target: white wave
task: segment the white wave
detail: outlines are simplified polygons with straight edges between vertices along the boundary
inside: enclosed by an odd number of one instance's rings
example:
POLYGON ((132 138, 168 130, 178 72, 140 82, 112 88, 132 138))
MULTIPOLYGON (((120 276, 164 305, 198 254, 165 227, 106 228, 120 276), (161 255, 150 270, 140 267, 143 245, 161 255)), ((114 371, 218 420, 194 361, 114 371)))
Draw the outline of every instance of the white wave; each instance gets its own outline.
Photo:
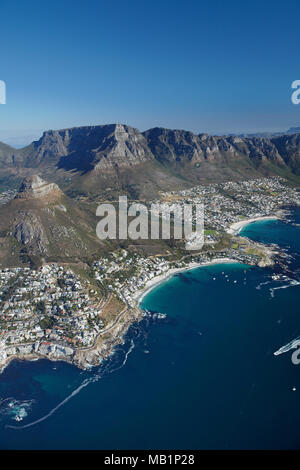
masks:
POLYGON ((5 399, 0 400, 0 414, 5 416, 9 416, 13 420, 20 421, 25 418, 30 410, 34 400, 18 400, 14 398, 10 397, 5 399))

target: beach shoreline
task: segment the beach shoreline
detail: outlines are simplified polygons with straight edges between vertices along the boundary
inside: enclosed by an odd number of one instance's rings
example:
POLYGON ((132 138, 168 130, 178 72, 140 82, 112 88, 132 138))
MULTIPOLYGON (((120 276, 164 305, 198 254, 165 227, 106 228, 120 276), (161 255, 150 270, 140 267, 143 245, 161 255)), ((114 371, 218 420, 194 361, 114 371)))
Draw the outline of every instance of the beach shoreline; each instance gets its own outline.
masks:
POLYGON ((202 267, 219 264, 226 264, 239 263, 241 262, 234 259, 226 258, 215 258, 213 260, 201 263, 192 262, 187 266, 180 268, 172 268, 166 272, 155 277, 146 282, 145 286, 141 289, 137 290, 132 297, 136 301, 138 306, 139 306, 144 297, 152 290, 165 282, 170 278, 176 274, 202 267))
POLYGON ((245 219, 234 223, 230 225, 230 227, 225 231, 229 234, 235 235, 239 234, 242 229, 246 226, 253 223, 261 221, 279 220, 282 218, 278 216, 280 215, 274 215, 270 216, 261 216, 248 219, 245 219))
MULTIPOLYGON (((126 328, 119 328, 120 325, 116 325, 117 334, 109 341, 100 348, 105 350, 102 351, 104 358, 113 353, 114 346, 123 340, 125 334, 132 323, 140 320, 143 314, 143 310, 140 306, 143 299, 149 292, 165 282, 173 276, 180 273, 198 268, 220 264, 240 264, 243 262, 233 258, 217 257, 208 261, 198 262, 191 262, 183 267, 173 268, 148 280, 142 288, 132 293, 132 298, 135 303, 135 308, 139 315, 134 315, 126 324, 126 328)), ((13 355, 0 362, 0 375, 10 363, 15 360, 25 361, 34 361, 42 359, 47 359, 55 362, 60 361, 72 364, 82 369, 86 369, 87 364, 91 366, 99 363, 99 359, 94 361, 95 357, 91 362, 86 358, 82 358, 79 361, 77 356, 80 355, 80 349, 76 349, 73 358, 63 357, 59 358, 46 355, 35 354, 33 353, 28 355, 20 354, 13 355)), ((242 220, 231 225, 227 230, 227 232, 235 235, 239 233, 243 227, 254 222, 268 220, 278 220, 283 218, 282 212, 269 216, 264 216, 247 219, 242 220)), ((98 356, 99 356, 98 345, 88 350, 98 356)))
MULTIPOLYGON (((135 308, 139 315, 133 315, 133 318, 125 322, 127 326, 121 325, 116 325, 116 335, 103 343, 100 349, 103 354, 102 359, 113 353, 114 346, 123 340, 125 334, 131 324, 142 319, 143 311, 140 305, 145 296, 151 291, 168 280, 174 275, 198 268, 220 264, 240 264, 243 262, 233 258, 217 257, 208 261, 198 262, 191 262, 183 267, 173 268, 148 280, 143 287, 132 293, 132 299, 134 300, 135 308)), ((26 355, 22 354, 18 354, 7 357, 0 363, 0 375, 10 363, 15 360, 25 361, 34 361, 42 359, 47 359, 53 361, 60 361, 72 364, 82 369, 86 369, 87 365, 90 366, 99 364, 99 347, 96 345, 88 350, 92 356, 97 356, 97 358, 93 357, 91 361, 86 357, 78 358, 82 352, 80 349, 76 349, 72 358, 64 357, 52 357, 48 355, 32 354, 26 355)), ((227 229, 227 233, 238 234, 243 227, 254 222, 268 220, 278 220, 283 218, 282 212, 276 214, 276 215, 251 218, 242 220, 233 224, 227 229)), ((126 312, 129 313, 131 309, 126 312)))

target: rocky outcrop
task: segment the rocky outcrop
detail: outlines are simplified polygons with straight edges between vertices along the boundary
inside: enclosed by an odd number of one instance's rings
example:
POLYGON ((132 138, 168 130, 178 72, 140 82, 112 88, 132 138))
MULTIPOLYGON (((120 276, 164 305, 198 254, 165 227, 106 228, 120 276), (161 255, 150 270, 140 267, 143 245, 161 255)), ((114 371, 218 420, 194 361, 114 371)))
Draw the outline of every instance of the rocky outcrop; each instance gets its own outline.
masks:
POLYGON ((37 175, 33 175, 25 178, 22 183, 16 196, 16 198, 43 198, 51 196, 59 196, 62 194, 58 186, 54 183, 49 183, 45 181, 37 175))
POLYGON ((39 217, 32 211, 20 211, 18 215, 19 221, 16 223, 14 233, 15 238, 25 246, 30 246, 33 252, 43 253, 47 253, 47 246, 50 244, 44 230, 43 225, 39 217))
POLYGON ((93 347, 77 349, 74 356, 73 361, 75 364, 84 369, 101 363, 105 359, 111 355, 117 345, 124 343, 124 336, 132 323, 142 320, 142 314, 141 310, 137 308, 128 309, 120 319, 112 326, 108 325, 104 331, 98 335, 98 336, 93 347))
POLYGON ((109 169, 113 167, 118 167, 120 168, 134 166, 147 161, 148 160, 153 160, 154 158, 148 147, 146 139, 139 131, 128 126, 117 124, 111 129, 106 129, 108 132, 98 148, 94 150, 95 160, 94 170, 98 170, 109 169))

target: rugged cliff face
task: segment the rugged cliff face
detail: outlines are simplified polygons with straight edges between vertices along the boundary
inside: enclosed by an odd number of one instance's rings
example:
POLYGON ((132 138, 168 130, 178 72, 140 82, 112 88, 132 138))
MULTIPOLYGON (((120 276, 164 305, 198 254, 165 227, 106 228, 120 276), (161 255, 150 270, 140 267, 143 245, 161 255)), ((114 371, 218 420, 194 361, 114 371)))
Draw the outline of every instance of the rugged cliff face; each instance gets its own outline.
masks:
POLYGON ((40 140, 23 150, 24 162, 27 166, 37 167, 41 166, 43 167, 55 165, 59 168, 67 170, 76 170, 84 172, 95 170, 113 170, 116 168, 126 168, 154 158, 149 149, 145 137, 136 129, 120 124, 114 124, 110 125, 74 128, 57 131, 48 131, 44 133, 40 140))
POLYGON ((83 172, 94 171, 112 171, 118 168, 129 168, 147 162, 176 162, 189 163, 193 165, 206 161, 211 162, 227 162, 231 160, 248 157, 254 161, 270 161, 280 166, 289 165, 289 155, 299 156, 299 146, 300 134, 281 136, 272 139, 253 137, 247 137, 243 138, 235 136, 221 137, 204 134, 197 135, 187 131, 158 128, 151 129, 143 133, 129 126, 117 124, 112 125, 81 127, 56 131, 48 131, 44 133, 40 140, 21 150, 15 150, 1 143, 0 152, 0 161, 10 166, 18 164, 27 168, 48 167, 67 170, 77 170, 83 172))
POLYGON ((211 136, 204 134, 197 135, 187 131, 155 128, 142 133, 138 130, 121 124, 83 127, 45 132, 40 140, 21 150, 16 150, 1 143, 0 148, 0 184, 5 185, 11 179, 14 183, 25 176, 37 173, 49 181, 57 183, 70 195, 82 194, 91 197, 102 196, 113 199, 118 192, 126 193, 135 198, 148 198, 157 195, 158 191, 187 187, 200 183, 219 182, 227 180, 236 180, 267 175, 282 175, 299 184, 300 180, 300 134, 282 135, 270 138, 263 137, 211 136))
POLYGON ((282 157, 285 163, 292 171, 295 175, 300 175, 300 134, 295 134, 293 135, 286 135, 274 138, 271 140, 274 145, 282 157))
POLYGON ((255 138, 242 138, 233 136, 227 137, 219 137, 202 134, 196 135, 190 132, 156 128, 145 132, 144 134, 151 150, 158 160, 171 162, 176 161, 189 162, 193 165, 206 161, 215 162, 227 162, 231 160, 236 160, 245 157, 255 160, 265 161, 269 160, 274 162, 279 165, 284 165, 285 163, 273 142, 267 139, 255 138))
POLYGON ((286 176, 291 175, 293 170, 290 166, 288 161, 283 158, 276 140, 272 141, 266 138, 243 138, 236 136, 210 136, 206 134, 195 134, 181 130, 174 130, 155 128, 144 133, 149 146, 157 161, 186 180, 194 183, 219 182, 227 180, 235 180, 268 175, 282 174, 286 176))

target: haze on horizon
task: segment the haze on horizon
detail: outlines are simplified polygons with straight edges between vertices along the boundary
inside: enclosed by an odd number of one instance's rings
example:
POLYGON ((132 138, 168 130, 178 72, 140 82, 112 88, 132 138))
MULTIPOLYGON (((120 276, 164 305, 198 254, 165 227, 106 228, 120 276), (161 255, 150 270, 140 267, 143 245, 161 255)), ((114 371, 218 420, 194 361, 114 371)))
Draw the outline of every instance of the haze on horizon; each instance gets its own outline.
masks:
POLYGON ((284 3, 267 1, 262 3, 257 0, 241 3, 235 0, 214 2, 190 0, 184 2, 154 1, 147 3, 135 0, 108 2, 91 0, 87 3, 75 0, 37 2, 37 0, 9 2, 4 0, 1 5, 3 22, 0 33, 2 47, 0 79, 7 83, 7 105, 0 105, 0 140, 19 146, 25 145, 38 138, 44 130, 120 122, 136 127, 142 131, 156 126, 217 134, 283 131, 300 125, 300 107, 291 103, 291 82, 300 78, 298 58, 300 4, 295 0, 288 0, 284 3))

